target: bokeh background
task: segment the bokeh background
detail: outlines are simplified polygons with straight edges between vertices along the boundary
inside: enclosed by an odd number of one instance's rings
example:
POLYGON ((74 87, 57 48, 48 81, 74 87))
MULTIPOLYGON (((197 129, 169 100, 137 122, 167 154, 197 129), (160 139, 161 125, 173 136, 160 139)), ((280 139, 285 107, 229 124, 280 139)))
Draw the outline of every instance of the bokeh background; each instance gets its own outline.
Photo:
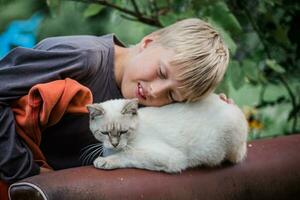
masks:
POLYGON ((114 32, 126 45, 134 44, 140 41, 143 36, 157 29, 168 25, 178 20, 193 17, 201 18, 211 23, 222 35, 231 52, 231 59, 228 70, 222 83, 218 88, 216 92, 222 92, 234 100, 244 112, 247 117, 250 129, 249 140, 300 133, 300 71, 299 40, 300 2, 291 0, 254 0, 250 1, 244 0, 46 0, 0 0, 0 57, 5 56, 9 50, 17 46, 22 46, 30 48, 39 41, 47 37, 67 35, 80 35, 84 34, 101 35, 114 32))

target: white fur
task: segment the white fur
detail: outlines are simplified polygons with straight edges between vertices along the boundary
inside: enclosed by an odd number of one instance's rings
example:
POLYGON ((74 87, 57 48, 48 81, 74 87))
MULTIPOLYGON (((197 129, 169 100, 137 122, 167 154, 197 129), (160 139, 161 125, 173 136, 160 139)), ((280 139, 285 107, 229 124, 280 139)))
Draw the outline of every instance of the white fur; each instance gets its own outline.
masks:
POLYGON ((109 143, 107 138, 100 134, 95 133, 99 126, 103 126, 114 121, 121 124, 127 128, 131 127, 131 131, 126 135, 121 135, 120 145, 114 149, 120 150, 112 155, 105 157, 98 157, 94 162, 94 167, 103 169, 126 168, 130 167, 169 172, 170 173, 179 172, 187 168, 202 165, 213 166, 218 165, 224 160, 228 160, 234 163, 238 163, 244 159, 246 155, 246 144, 248 129, 247 122, 243 114, 236 105, 228 104, 222 100, 216 94, 212 94, 203 100, 192 103, 176 103, 157 108, 153 107, 140 108, 137 115, 124 117, 119 112, 129 100, 113 100, 99 104, 105 110, 105 114, 94 121, 90 123, 90 127, 96 138, 104 143, 104 148, 113 148, 109 143))

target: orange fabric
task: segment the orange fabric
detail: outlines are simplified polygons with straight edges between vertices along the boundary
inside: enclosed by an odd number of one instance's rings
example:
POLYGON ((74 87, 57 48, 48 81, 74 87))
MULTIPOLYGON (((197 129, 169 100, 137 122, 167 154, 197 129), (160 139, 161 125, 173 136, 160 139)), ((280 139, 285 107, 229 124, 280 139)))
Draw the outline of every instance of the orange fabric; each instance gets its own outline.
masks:
POLYGON ((75 113, 80 114, 88 112, 86 106, 87 104, 92 103, 92 92, 87 88, 76 81, 68 78, 64 80, 59 80, 42 84, 38 84, 32 87, 27 95, 14 102, 11 106, 15 116, 16 124, 16 129, 18 133, 24 140, 32 151, 35 160, 41 167, 51 168, 47 163, 45 157, 39 147, 41 142, 41 134, 44 129, 57 123, 65 113, 75 113))
POLYGON ((8 186, 9 188, 8 184, 7 184, 3 181, 0 180, 0 200, 8 200, 8 186))

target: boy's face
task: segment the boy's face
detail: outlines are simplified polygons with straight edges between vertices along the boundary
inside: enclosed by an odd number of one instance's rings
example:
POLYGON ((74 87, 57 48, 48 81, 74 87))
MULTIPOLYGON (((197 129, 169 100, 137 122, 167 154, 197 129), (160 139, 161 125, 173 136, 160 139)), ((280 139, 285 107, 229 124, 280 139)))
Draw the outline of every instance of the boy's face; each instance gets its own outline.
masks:
POLYGON ((153 43, 153 39, 144 38, 139 44, 137 53, 131 56, 123 70, 121 85, 121 89, 122 93, 125 98, 138 98, 140 104, 148 106, 160 106, 168 104, 177 101, 184 101, 178 89, 179 82, 175 80, 175 76, 177 72, 175 67, 170 66, 170 62, 174 56, 174 52, 172 50, 163 48, 162 46, 153 43))

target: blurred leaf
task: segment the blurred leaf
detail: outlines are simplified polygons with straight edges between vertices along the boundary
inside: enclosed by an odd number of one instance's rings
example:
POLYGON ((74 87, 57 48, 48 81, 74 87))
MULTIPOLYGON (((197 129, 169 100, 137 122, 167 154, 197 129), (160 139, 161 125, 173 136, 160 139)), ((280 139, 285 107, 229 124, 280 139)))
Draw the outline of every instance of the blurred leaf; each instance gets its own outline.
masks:
POLYGON ((86 18, 96 15, 100 12, 101 12, 102 9, 106 7, 103 6, 98 4, 90 4, 84 11, 83 16, 86 18))
MULTIPOLYGON (((158 7, 164 7, 168 6, 168 3, 170 2, 163 0, 157 0, 155 1, 158 7)), ((154 0, 150 0, 152 1, 154 0)), ((125 0, 123 0, 123 1, 124 1, 125 0)), ((173 3, 173 2, 172 1, 172 3, 173 3)))
POLYGON ((191 3, 192 7, 196 10, 200 10, 204 8, 204 7, 208 7, 208 6, 217 2, 221 0, 191 0, 191 3))
POLYGON ((238 61, 233 60, 231 61, 230 62, 228 68, 228 74, 234 88, 237 90, 242 87, 245 82, 244 81, 244 75, 240 65, 238 61))
POLYGON ((179 14, 177 14, 178 16, 177 20, 186 19, 187 18, 191 18, 195 17, 195 11, 192 9, 188 9, 187 11, 183 12, 182 12, 179 14))
POLYGON ((122 20, 124 18, 121 17, 121 13, 119 11, 115 10, 114 10, 109 14, 111 15, 110 20, 111 23, 117 25, 115 24, 119 24, 122 20))
POLYGON ((50 9, 52 15, 54 15, 54 16, 58 15, 60 9, 61 1, 62 0, 48 0, 46 1, 50 9))
POLYGON ((268 82, 267 78, 265 76, 262 72, 259 72, 258 76, 258 80, 263 84, 267 84, 268 82))
POLYGON ((276 62, 276 60, 272 59, 267 59, 266 61, 266 65, 270 68, 276 72, 281 73, 285 73, 285 69, 276 62))
POLYGON ((179 12, 185 12, 187 7, 189 4, 189 2, 188 1, 176 0, 172 0, 172 4, 170 5, 174 11, 174 12, 178 13, 179 12))
POLYGON ((247 47, 247 51, 255 51, 258 46, 260 45, 260 41, 258 36, 257 33, 253 32, 248 32, 250 33, 245 33, 240 36, 240 40, 243 45, 243 46, 247 47))
POLYGON ((39 10, 40 10, 40 6, 35 0, 19 1, 14 1, 10 0, 6 2, 1 2, 1 0, 0 1, 0 32, 3 32, 7 27, 10 22, 14 20, 22 20, 27 19, 32 16, 33 13, 39 10))
POLYGON ((215 93, 223 93, 227 95, 227 96, 231 95, 229 93, 229 83, 228 76, 226 73, 224 78, 218 86, 215 91, 215 93))
POLYGON ((289 47, 291 44, 287 35, 288 33, 288 29, 285 28, 287 27, 278 26, 276 30, 273 33, 274 37, 277 41, 277 42, 282 44, 283 45, 287 47, 289 47))
MULTIPOLYGON (((47 37, 55 36, 60 35, 60 36, 65 35, 80 35, 78 34, 87 35, 92 34, 91 30, 90 25, 85 18, 82 17, 82 13, 83 12, 78 12, 78 4, 73 2, 69 1, 65 1, 61 3, 61 10, 65 11, 63 12, 59 12, 55 17, 51 16, 48 16, 44 19, 39 28, 38 33, 39 40, 43 39, 47 37)), ((83 5, 82 7, 82 11, 83 11, 84 7, 83 5)))
POLYGON ((206 15, 211 18, 217 23, 225 30, 229 31, 233 33, 238 34, 242 32, 242 28, 236 17, 231 13, 227 6, 225 2, 219 1, 218 2, 208 7, 207 12, 206 10, 206 15))
POLYGON ((249 59, 246 59, 242 61, 242 67, 245 74, 248 78, 254 81, 257 81, 258 79, 258 69, 257 64, 253 61, 249 59))
POLYGON ((175 13, 171 12, 167 13, 169 14, 159 16, 159 20, 164 27, 169 25, 177 21, 177 15, 175 13))
POLYGON ((266 55, 264 48, 263 50, 263 46, 261 44, 259 45, 254 49, 248 51, 250 51, 249 54, 251 55, 251 59, 256 62, 261 63, 259 66, 259 69, 261 69, 265 67, 265 62, 263 62, 261 61, 265 59, 265 53, 266 55))

